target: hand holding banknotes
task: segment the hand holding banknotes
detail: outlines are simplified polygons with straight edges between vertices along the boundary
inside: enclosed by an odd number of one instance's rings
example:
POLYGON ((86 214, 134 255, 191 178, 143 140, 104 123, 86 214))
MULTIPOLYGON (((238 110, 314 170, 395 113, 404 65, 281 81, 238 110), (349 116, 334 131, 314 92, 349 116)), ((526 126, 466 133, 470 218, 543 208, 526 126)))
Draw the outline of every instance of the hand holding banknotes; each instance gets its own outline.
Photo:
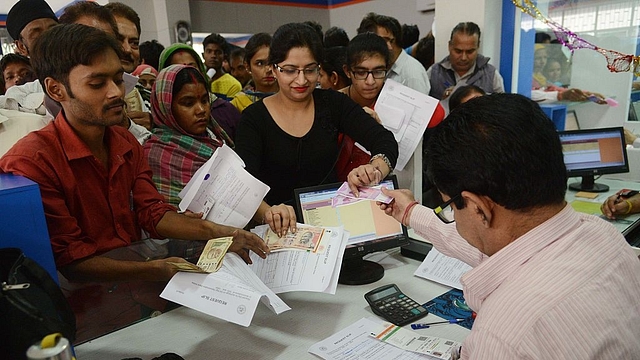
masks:
MULTIPOLYGON (((358 187, 378 184, 390 171, 390 170, 383 174, 382 170, 378 167, 371 164, 366 164, 358 167, 352 170, 348 173, 347 180, 348 184, 351 191, 357 197, 359 196, 359 192, 358 187)), ((388 168, 385 164, 384 168, 388 168)))
POLYGON ((158 276, 158 281, 167 281, 171 279, 176 273, 189 267, 193 267, 197 266, 193 264, 180 257, 170 257, 165 259, 155 260, 151 261, 158 264, 159 269, 158 276))
POLYGON ((393 217, 407 227, 409 221, 412 208, 418 203, 411 191, 407 190, 407 189, 391 190, 382 187, 382 192, 383 194, 394 198, 394 201, 388 204, 377 202, 377 204, 381 210, 384 210, 386 214, 393 217))
POLYGON ((259 236, 248 231, 240 229, 237 229, 232 233, 233 241, 228 250, 236 253, 248 264, 252 264, 249 254, 249 251, 253 251, 262 258, 266 258, 266 256, 269 252, 269 248, 259 236))

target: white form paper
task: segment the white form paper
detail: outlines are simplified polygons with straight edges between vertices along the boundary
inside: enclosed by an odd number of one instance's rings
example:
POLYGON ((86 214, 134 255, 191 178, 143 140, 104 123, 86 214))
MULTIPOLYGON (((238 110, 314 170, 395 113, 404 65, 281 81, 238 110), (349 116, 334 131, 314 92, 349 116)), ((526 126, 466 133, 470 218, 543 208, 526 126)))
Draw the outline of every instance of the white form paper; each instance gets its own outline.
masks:
POLYGON ((378 340, 371 336, 372 333, 377 333, 385 329, 383 321, 375 318, 363 318, 355 323, 327 338, 311 346, 308 352, 326 360, 352 360, 356 359, 379 360, 412 360, 435 359, 433 357, 423 354, 407 351, 378 340))
POLYGON ((408 87, 390 79, 387 79, 376 102, 375 109, 385 128, 393 132, 395 137, 398 142, 399 154, 395 170, 403 170, 416 149, 438 104, 438 100, 408 87))
POLYGON ((242 228, 251 220, 264 197, 269 190, 269 187, 248 173, 244 168, 244 163, 236 153, 225 144, 215 151, 211 158, 200 168, 180 193, 182 200, 179 206, 182 211, 187 209, 196 213, 203 212, 206 220, 225 225, 242 228))
POLYGON ((400 327, 390 323, 385 323, 385 329, 372 334, 376 339, 395 346, 401 349, 432 356, 437 359, 446 360, 450 359, 453 351, 462 345, 458 342, 433 336, 422 335, 413 331, 400 327))
POLYGON ((280 298, 263 284, 249 269, 242 259, 236 253, 226 253, 222 267, 218 272, 207 274, 179 272, 170 280, 160 296, 163 298, 204 313, 221 319, 247 327, 251 322, 260 299, 277 314, 291 309, 280 298))
POLYGON ((460 283, 460 279, 463 274, 472 269, 472 267, 465 263, 457 259, 449 257, 439 252, 433 247, 428 253, 424 260, 415 272, 414 275, 452 287, 459 289, 462 289, 462 284, 460 283))
MULTIPOLYGON (((342 259, 349 235, 341 226, 334 228, 325 228, 323 236, 329 236, 328 240, 323 238, 322 243, 326 243, 325 251, 316 253, 294 249, 271 252, 265 260, 253 253, 250 254, 253 264, 248 266, 265 285, 277 294, 292 291, 300 291, 323 292, 332 294, 336 292, 339 274, 342 263, 342 259)), ((251 230, 262 237, 269 225, 263 225, 251 230)), ((298 231, 308 225, 297 224, 298 231)))

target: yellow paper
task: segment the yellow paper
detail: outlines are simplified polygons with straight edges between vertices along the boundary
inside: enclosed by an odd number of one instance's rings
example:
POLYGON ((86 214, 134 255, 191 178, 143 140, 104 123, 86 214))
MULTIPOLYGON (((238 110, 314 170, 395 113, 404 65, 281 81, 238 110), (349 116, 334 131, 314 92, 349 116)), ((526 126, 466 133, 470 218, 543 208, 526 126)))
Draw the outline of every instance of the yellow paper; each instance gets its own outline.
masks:
POLYGON ((578 200, 574 200, 571 204, 571 205, 576 211, 584 213, 596 215, 600 215, 602 214, 600 208, 601 204, 596 202, 591 202, 578 200))
POLYGON ((596 193, 582 191, 575 193, 575 197, 581 197, 585 198, 594 199, 599 195, 596 193))

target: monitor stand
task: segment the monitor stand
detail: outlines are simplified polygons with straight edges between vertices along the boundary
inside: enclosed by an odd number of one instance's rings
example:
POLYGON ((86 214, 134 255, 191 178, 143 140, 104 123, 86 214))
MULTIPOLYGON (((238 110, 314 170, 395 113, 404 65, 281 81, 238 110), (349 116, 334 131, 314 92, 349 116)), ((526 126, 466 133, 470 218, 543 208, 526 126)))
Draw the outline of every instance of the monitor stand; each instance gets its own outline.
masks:
POLYGON ((370 261, 362 259, 361 257, 360 257, 343 260, 338 282, 341 284, 350 285, 359 285, 372 283, 381 279, 384 275, 384 269, 380 264, 370 261))
POLYGON ((593 175, 587 175, 582 177, 582 182, 578 183, 573 183, 568 186, 570 190, 578 191, 595 192, 605 192, 609 190, 609 186, 602 184, 595 183, 593 175))

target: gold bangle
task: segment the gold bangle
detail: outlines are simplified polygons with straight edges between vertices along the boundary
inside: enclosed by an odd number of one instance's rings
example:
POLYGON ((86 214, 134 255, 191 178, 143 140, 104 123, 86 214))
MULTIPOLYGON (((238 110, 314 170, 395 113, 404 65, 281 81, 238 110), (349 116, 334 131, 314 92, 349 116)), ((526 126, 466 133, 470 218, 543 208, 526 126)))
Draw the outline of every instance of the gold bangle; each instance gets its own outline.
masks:
POLYGON ((631 212, 632 208, 632 204, 630 200, 625 200, 625 201, 629 206, 629 207, 625 213, 623 214, 625 215, 629 214, 631 212))

